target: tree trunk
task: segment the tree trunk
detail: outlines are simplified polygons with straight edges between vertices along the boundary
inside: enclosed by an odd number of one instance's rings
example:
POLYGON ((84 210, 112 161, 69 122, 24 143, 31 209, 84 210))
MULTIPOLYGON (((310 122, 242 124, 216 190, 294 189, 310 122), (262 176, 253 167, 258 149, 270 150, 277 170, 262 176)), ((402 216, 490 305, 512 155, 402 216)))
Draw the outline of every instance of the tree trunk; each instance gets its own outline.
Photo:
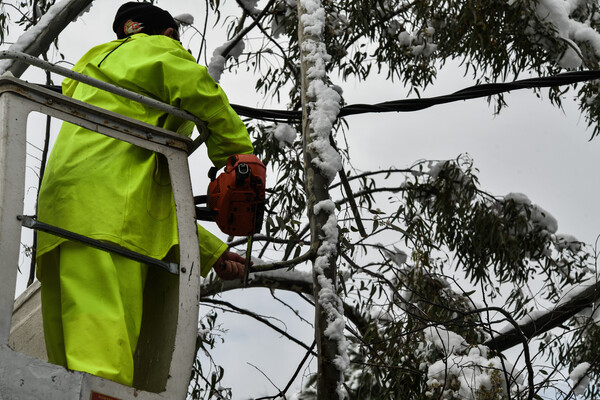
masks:
MULTIPOLYGON (((298 40, 301 51, 301 70, 303 115, 302 128, 305 171, 305 182, 307 197, 307 212, 311 229, 311 248, 315 250, 316 257, 313 261, 313 278, 315 305, 315 338, 318 350, 317 399, 341 399, 345 397, 343 387, 343 372, 347 364, 346 343, 343 334, 344 321, 342 303, 337 292, 337 221, 328 188, 332 179, 331 159, 338 161, 341 168, 341 162, 335 158, 340 156, 330 145, 329 140, 337 113, 331 118, 331 107, 336 108, 335 101, 331 103, 331 93, 325 96, 321 94, 327 91, 325 75, 324 65, 328 56, 324 50, 322 27, 324 23, 324 14, 319 2, 306 2, 298 0, 298 17, 299 21, 298 40), (315 23, 319 16, 323 17, 321 28, 317 29, 319 22, 315 23)), ((336 107, 339 112, 339 99, 336 107)))

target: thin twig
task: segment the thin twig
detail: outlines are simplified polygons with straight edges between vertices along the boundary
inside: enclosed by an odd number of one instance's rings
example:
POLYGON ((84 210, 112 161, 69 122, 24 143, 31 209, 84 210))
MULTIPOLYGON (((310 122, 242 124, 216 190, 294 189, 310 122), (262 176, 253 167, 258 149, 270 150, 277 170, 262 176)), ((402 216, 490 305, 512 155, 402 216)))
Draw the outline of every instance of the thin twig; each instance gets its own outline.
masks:
MULTIPOLYGON (((280 328, 271 323, 271 322, 249 310, 243 309, 225 301, 214 299, 203 299, 202 301, 203 303, 216 304, 220 305, 225 306, 241 314, 249 316, 254 319, 266 325, 277 332, 291 341, 308 350, 311 349, 306 344, 292 336, 280 328)), ((316 352, 312 354, 316 356, 316 352)))

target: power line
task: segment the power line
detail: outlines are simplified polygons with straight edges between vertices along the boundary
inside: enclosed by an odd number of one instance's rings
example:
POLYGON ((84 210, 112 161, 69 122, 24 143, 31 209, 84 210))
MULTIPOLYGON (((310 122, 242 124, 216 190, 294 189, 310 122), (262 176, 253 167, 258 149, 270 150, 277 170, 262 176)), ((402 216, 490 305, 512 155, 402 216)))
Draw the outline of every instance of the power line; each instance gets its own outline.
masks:
MULTIPOLYGON (((421 98, 397 100, 374 104, 358 104, 342 107, 337 117, 368 113, 397 112, 408 112, 422 110, 437 105, 464 100, 491 96, 515 90, 560 86, 598 79, 600 79, 600 71, 580 71, 563 73, 554 76, 533 78, 504 83, 493 83, 476 85, 461 90, 451 94, 427 98, 421 98)), ((275 110, 271 109, 258 109, 239 105, 231 104, 235 111, 242 116, 262 120, 276 122, 299 122, 302 118, 302 111, 275 110)))
MULTIPOLYGON (((398 112, 409 112, 422 110, 437 105, 466 100, 491 96, 516 90, 560 86, 593 80, 600 79, 600 70, 595 70, 568 72, 549 77, 532 78, 505 83, 492 83, 475 85, 450 94, 434 97, 396 100, 374 104, 359 104, 349 105, 341 108, 338 117, 369 113, 398 112)), ((260 109, 231 103, 232 108, 241 116, 259 120, 287 123, 300 122, 302 118, 302 112, 298 111, 267 109, 260 109)), ((60 86, 40 85, 58 92, 62 92, 60 86)))

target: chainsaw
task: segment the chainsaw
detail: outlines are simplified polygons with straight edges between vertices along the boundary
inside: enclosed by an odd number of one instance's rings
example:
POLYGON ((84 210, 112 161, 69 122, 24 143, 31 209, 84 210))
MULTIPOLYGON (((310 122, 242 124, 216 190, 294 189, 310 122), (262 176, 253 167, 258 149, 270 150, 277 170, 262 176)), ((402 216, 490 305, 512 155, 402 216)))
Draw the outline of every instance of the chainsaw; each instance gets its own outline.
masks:
POLYGON ((196 205, 196 219, 214 221, 223 233, 233 236, 248 236, 248 243, 246 251, 246 260, 244 280, 246 284, 249 271, 253 238, 254 234, 259 233, 263 223, 265 207, 266 166, 253 154, 242 154, 229 157, 222 173, 217 177, 217 168, 212 167, 208 174, 211 181, 208 186, 207 195, 195 196, 194 200, 196 205), (198 204, 206 204, 208 207, 199 207, 198 204))

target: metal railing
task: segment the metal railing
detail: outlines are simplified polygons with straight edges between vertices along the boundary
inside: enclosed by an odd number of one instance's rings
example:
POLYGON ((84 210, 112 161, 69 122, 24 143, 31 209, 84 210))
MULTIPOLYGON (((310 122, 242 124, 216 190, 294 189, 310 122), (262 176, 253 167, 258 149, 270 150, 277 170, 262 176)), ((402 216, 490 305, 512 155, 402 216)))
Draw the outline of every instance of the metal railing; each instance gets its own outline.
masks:
MULTIPOLYGON (((88 398, 95 393, 121 399, 151 400, 185 398, 195 352, 198 317, 198 295, 200 287, 200 259, 194 203, 187 156, 194 150, 194 141, 178 134, 82 102, 41 87, 2 75, 0 79, 0 260, 0 359, 4 368, 0 368, 0 398, 38 399, 43 398, 62 400, 88 398), (23 203, 24 199, 27 119, 30 112, 39 112, 102 134, 163 155, 166 159, 173 189, 179 239, 179 265, 167 263, 159 268, 150 269, 146 285, 150 288, 143 307, 152 311, 146 315, 136 354, 136 375, 133 388, 77 371, 70 371, 11 349, 8 345, 10 334, 20 246, 20 233, 23 226, 30 225, 39 229, 48 229, 47 225, 23 215, 23 203), (163 273, 163 269, 172 273, 163 273)), ((73 72, 27 55, 5 51, 0 53, 0 58, 13 58, 83 82, 194 122, 198 125, 201 121, 185 112, 157 101, 73 72)), ((131 257, 142 256, 132 251, 131 257)))
POLYGON ((88 76, 23 53, 5 50, 0 52, 0 59, 11 59, 26 63, 71 79, 76 80, 89 85, 137 102, 181 118, 194 122, 200 131, 200 136, 194 140, 194 148, 198 147, 208 138, 209 132, 204 121, 189 112, 143 95, 99 80, 88 76))

